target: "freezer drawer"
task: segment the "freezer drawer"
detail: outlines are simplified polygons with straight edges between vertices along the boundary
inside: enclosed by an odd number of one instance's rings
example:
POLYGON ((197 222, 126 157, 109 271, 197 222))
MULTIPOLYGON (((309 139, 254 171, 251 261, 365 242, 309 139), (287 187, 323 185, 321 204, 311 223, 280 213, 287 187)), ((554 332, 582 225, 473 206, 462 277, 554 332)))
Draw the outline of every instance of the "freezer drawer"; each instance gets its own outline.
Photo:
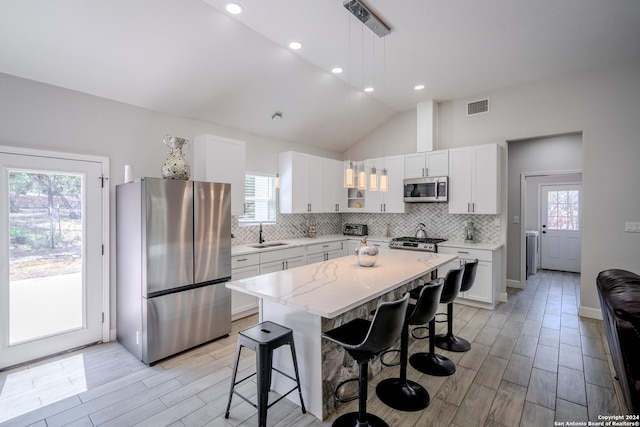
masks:
POLYGON ((225 283, 220 283, 143 300, 143 324, 142 345, 142 361, 149 364, 177 353, 222 336, 229 334, 231 330, 231 291, 225 287, 225 283))

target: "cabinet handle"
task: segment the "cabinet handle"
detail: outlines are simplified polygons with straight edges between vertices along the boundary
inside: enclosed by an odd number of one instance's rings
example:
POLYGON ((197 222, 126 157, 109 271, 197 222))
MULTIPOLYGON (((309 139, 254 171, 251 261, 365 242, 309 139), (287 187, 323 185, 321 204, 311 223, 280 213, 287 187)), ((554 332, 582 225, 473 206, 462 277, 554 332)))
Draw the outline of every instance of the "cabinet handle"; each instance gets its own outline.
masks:
POLYGON ((329 247, 329 245, 324 245, 321 247, 325 248, 329 247))
POLYGON ((475 212, 475 202, 473 202, 472 205, 472 212, 475 212))
POLYGON ((424 176, 429 176, 429 173, 428 168, 425 168, 425 172, 424 176))
POLYGON ((386 203, 383 204, 384 210, 385 213, 386 211, 386 203))
POLYGON ((467 212, 471 213, 469 212, 471 212, 470 204, 468 201, 468 207, 467 212))
POLYGON ((238 259, 235 261, 240 262, 248 261, 248 259, 238 259))
POLYGON ((425 168, 423 166, 422 171, 422 176, 425 177, 426 176, 425 172, 425 168))
POLYGON ((462 254, 469 254, 469 252, 467 251, 457 251, 457 253, 462 254))

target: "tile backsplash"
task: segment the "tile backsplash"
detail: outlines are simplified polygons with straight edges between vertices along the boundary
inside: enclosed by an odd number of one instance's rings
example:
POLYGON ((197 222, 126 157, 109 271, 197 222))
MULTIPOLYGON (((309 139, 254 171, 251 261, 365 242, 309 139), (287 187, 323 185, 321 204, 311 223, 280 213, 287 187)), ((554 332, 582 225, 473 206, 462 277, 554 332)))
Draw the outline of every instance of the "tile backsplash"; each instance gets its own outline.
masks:
MULTIPOLYGON (((496 243, 500 242, 500 228, 499 221, 500 215, 458 215, 448 214, 448 203, 416 203, 409 205, 408 213, 353 213, 349 212, 339 213, 313 214, 283 214, 277 213, 275 224, 263 224, 263 236, 266 241, 270 241, 306 237, 306 231, 309 218, 313 215, 316 221, 317 235, 341 234, 343 223, 360 223, 367 224, 370 236, 385 237, 388 223, 391 237, 414 236, 418 223, 424 223, 428 237, 441 237, 451 240, 464 240, 467 221, 471 218, 477 230, 476 236, 477 242, 496 243)), ((237 216, 233 216, 232 221, 233 245, 241 245, 257 243, 259 238, 259 225, 240 226, 237 216)))

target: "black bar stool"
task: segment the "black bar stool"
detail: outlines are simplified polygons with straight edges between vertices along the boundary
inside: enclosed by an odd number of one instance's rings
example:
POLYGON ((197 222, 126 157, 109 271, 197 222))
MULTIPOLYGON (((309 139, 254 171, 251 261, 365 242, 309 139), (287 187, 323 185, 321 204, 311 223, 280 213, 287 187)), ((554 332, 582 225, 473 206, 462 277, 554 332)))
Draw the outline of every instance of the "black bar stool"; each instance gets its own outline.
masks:
MULTIPOLYGON (((454 362, 444 356, 435 353, 435 316, 429 323, 429 353, 422 352, 413 354, 409 359, 411 366, 422 373, 435 376, 446 376, 454 374, 456 369, 454 362)), ((461 285, 463 269, 461 268, 449 270, 444 281, 444 285, 440 299, 440 303, 448 303, 454 300, 458 295, 461 285)), ((424 327, 414 328, 414 338, 422 339, 425 337, 419 337, 415 335, 415 331, 424 327)))
MULTIPOLYGON (((357 362, 359 366, 359 411, 345 414, 337 418, 331 426, 335 427, 349 427, 362 426, 389 427, 386 422, 373 414, 367 413, 366 408, 368 380, 368 362, 379 353, 391 347, 397 340, 401 333, 409 300, 408 292, 403 298, 395 301, 380 303, 371 321, 359 318, 352 320, 347 323, 322 334, 323 338, 342 346, 357 362)), ((342 386, 348 380, 337 386, 342 386)))
POLYGON ((266 427, 267 410, 296 389, 298 390, 302 413, 306 413, 302 395, 292 330, 285 327, 269 321, 265 321, 239 332, 228 403, 225 414, 225 418, 229 418, 230 408, 233 394, 235 394, 253 406, 258 409, 259 427, 266 427), (270 404, 268 402, 269 392, 271 387, 272 369, 296 382, 296 386, 270 404), (272 367, 273 351, 279 347, 288 344, 290 347, 295 374, 295 378, 277 369, 272 367), (236 382, 238 364, 242 347, 251 348, 256 354, 256 372, 236 382), (252 402, 238 392, 234 390, 236 385, 254 376, 257 375, 257 405, 252 402))
MULTIPOLYGON (((400 378, 389 378, 382 381, 376 387, 377 396, 385 404, 395 409, 403 411, 416 411, 426 408, 430 402, 430 397, 428 391, 418 383, 407 379, 409 325, 423 325, 428 323, 435 317, 445 280, 439 278, 419 288, 420 290, 417 301, 415 305, 409 304, 407 313, 402 330, 400 350, 393 349, 382 353, 381 358, 387 353, 400 351, 400 378)), ((389 366, 383 362, 384 366, 389 366)))
MULTIPOLYGON (((464 339, 453 335, 453 301, 448 303, 447 308, 447 334, 440 334, 435 337, 435 345, 439 348, 450 351, 457 352, 467 352, 471 347, 470 343, 464 339)), ((463 274, 460 292, 466 292, 473 286, 475 279, 478 266, 478 258, 473 261, 469 261, 464 264, 463 274)))

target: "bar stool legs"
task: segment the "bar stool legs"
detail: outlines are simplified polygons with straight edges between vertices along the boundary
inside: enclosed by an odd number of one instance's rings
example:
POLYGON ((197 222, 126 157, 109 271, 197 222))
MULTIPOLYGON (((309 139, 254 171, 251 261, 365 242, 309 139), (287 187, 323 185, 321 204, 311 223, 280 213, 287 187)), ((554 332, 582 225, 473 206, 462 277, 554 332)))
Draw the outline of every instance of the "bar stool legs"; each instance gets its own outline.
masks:
POLYGON ((407 379, 407 370, 409 325, 406 321, 401 334, 400 359, 400 378, 389 378, 379 382, 376 388, 376 393, 379 399, 388 406, 401 411, 417 411, 426 408, 430 402, 430 397, 428 391, 418 383, 411 380, 407 379))
POLYGON ((236 352, 227 407, 225 413, 225 418, 229 418, 231 403, 234 394, 238 396, 253 406, 258 410, 259 427, 266 427, 267 410, 296 389, 298 390, 302 413, 306 413, 300 385, 299 374, 292 329, 267 321, 239 332, 236 352), (271 387, 272 371, 275 371, 295 382, 297 385, 269 405, 268 399, 271 387), (283 345, 289 345, 295 373, 295 377, 272 367, 273 351, 283 345), (256 352, 256 372, 236 382, 238 365, 242 347, 248 347, 256 352), (256 375, 257 383, 257 405, 235 390, 235 386, 256 375))
POLYGON ((435 338, 435 345, 439 348, 450 351, 457 352, 467 352, 471 347, 470 343, 466 340, 462 338, 454 336, 453 331, 453 302, 447 303, 447 333, 443 335, 437 335, 435 338))
POLYGON ((439 376, 448 376, 453 374, 456 370, 455 363, 449 359, 445 357, 435 353, 435 318, 429 322, 429 353, 414 353, 409 360, 411 365, 417 370, 428 375, 439 376))

